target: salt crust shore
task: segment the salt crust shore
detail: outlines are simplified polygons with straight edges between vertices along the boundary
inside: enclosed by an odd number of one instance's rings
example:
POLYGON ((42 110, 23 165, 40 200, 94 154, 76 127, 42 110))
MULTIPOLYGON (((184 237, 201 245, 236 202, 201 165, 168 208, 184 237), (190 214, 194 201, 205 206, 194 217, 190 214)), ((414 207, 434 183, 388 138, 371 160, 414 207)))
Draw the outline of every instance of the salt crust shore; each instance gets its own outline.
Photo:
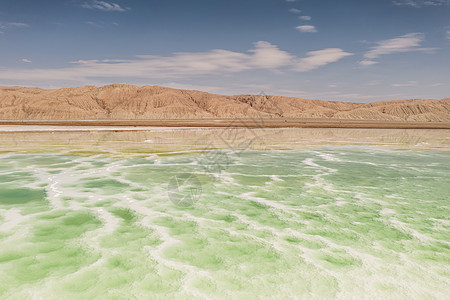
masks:
POLYGON ((112 128, 109 130, 131 130, 129 128, 135 128, 134 130, 144 127, 185 127, 232 128, 349 128, 372 129, 450 129, 450 122, 415 122, 393 121, 359 120, 343 120, 321 119, 279 119, 253 118, 237 118, 233 119, 183 119, 171 120, 167 119, 163 120, 0 120, 0 132, 2 127, 9 126, 23 126, 23 131, 27 131, 28 126, 57 126, 57 128, 65 127, 69 128, 77 126, 78 130, 83 127, 91 127, 93 131, 95 127, 108 128, 112 128))

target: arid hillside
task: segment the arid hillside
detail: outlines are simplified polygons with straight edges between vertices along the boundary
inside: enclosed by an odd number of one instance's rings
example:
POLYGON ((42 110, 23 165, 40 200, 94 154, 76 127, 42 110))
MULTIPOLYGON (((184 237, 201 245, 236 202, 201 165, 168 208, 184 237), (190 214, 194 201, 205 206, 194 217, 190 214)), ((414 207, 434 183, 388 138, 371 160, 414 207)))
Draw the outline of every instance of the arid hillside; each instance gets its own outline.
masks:
POLYGON ((223 96, 203 92, 174 89, 156 86, 147 86, 139 87, 131 85, 116 85, 100 87, 88 86, 74 88, 65 88, 53 90, 34 88, 12 87, 0 87, 0 120, 64 120, 87 119, 111 119, 116 120, 139 119, 206 119, 244 117, 285 118, 310 118, 366 120, 405 121, 428 122, 450 122, 450 98, 441 100, 419 99, 365 103, 332 102, 277 96, 253 95, 223 96))

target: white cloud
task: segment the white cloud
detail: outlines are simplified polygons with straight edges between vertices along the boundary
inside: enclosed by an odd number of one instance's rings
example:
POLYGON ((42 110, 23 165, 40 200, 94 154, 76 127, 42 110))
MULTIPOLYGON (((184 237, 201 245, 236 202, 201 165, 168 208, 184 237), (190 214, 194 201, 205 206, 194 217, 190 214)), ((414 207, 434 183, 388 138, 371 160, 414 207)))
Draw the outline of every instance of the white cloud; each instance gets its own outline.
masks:
POLYGON ((383 55, 385 55, 415 51, 432 51, 436 49, 430 48, 423 48, 419 47, 424 39, 424 34, 420 33, 411 33, 396 38, 380 41, 376 43, 377 45, 373 47, 368 52, 364 54, 364 60, 360 62, 361 65, 368 66, 377 63, 375 60, 376 59, 383 55))
POLYGON ((289 11, 289 12, 294 13, 296 14, 301 12, 301 10, 295 8, 291 8, 289 11))
POLYGON ((312 25, 300 25, 302 26, 298 26, 295 28, 301 32, 312 33, 316 33, 317 31, 316 27, 312 25))
POLYGON ((89 9, 96 9, 104 11, 113 12, 123 12, 129 10, 129 8, 124 8, 119 5, 119 4, 111 2, 101 1, 95 0, 90 3, 85 3, 81 5, 81 7, 89 9))
POLYGON ((358 63, 363 66, 368 66, 373 65, 378 63, 378 62, 370 60, 363 60, 358 63))
POLYGON ((28 59, 24 58, 20 61, 27 63, 32 63, 32 61, 28 59))
POLYGON ((299 19, 306 21, 310 21, 311 19, 311 17, 309 16, 299 16, 299 19))
POLYGON ((364 55, 366 58, 373 59, 377 58, 382 55, 386 55, 396 53, 407 52, 411 51, 416 50, 423 40, 423 34, 419 33, 412 33, 406 35, 391 39, 378 42, 378 45, 374 47, 368 52, 364 55))
POLYGON ((197 76, 213 74, 225 74, 262 69, 277 71, 281 69, 303 72, 310 71, 354 54, 344 52, 342 49, 333 48, 309 52, 306 57, 300 58, 282 50, 268 42, 261 41, 254 44, 254 48, 246 52, 237 52, 221 49, 211 50, 206 52, 178 53, 168 56, 140 55, 133 59, 125 60, 83 60, 72 62, 72 66, 61 68, 37 69, 0 69, 0 79, 8 81, 18 80, 22 82, 29 81, 35 81, 48 83, 57 81, 90 83, 101 78, 130 78, 134 80, 154 78, 158 79, 179 78, 189 78, 189 76, 197 76))
POLYGON ((337 61, 345 57, 353 55, 354 54, 345 52, 341 49, 337 48, 330 48, 321 50, 308 52, 306 57, 299 60, 297 66, 296 64, 295 70, 299 72, 306 72, 337 61))
POLYGON ((255 43, 255 49, 248 52, 254 53, 251 60, 250 64, 258 68, 273 69, 283 66, 289 65, 293 57, 288 53, 279 49, 278 47, 267 42, 261 41, 255 43))
POLYGON ((393 3, 398 6, 410 6, 415 7, 432 6, 450 5, 450 0, 393 0, 393 3))
POLYGON ((416 81, 407 81, 409 82, 405 83, 392 84, 393 87, 408 87, 417 86, 418 82, 416 81))

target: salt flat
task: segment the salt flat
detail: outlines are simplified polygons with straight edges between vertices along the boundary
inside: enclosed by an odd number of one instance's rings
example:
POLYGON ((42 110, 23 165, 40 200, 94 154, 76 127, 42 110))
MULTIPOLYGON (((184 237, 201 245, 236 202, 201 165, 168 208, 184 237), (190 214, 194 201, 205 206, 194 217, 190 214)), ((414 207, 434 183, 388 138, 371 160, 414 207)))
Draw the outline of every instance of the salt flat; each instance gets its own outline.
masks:
POLYGON ((0 298, 26 298, 30 295, 43 299, 116 298, 139 298, 143 295, 153 298, 287 298, 292 297, 345 299, 352 298, 445 298, 450 280, 448 273, 449 244, 449 197, 450 130, 285 129, 211 128, 187 129, 166 128, 147 131, 19 132, 0 132, 0 298))

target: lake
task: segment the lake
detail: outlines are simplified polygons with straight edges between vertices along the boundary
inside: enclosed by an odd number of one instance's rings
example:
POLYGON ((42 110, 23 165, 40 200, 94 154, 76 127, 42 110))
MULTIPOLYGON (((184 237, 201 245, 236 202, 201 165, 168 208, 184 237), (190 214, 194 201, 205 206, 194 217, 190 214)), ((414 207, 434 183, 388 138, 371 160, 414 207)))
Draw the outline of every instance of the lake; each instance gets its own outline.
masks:
POLYGON ((46 132, 0 132, 0 299, 83 299, 100 297, 104 299, 204 299, 296 298, 319 299, 443 299, 447 297, 450 277, 450 130, 284 129, 259 129, 156 128, 136 131, 79 131, 67 132, 49 128, 46 132))

